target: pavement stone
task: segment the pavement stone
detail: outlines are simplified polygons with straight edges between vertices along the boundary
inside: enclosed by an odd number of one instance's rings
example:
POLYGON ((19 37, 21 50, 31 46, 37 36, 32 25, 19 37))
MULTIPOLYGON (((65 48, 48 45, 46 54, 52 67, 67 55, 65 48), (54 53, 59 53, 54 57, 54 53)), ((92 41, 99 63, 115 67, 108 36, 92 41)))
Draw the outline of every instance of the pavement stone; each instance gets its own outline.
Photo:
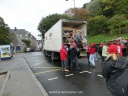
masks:
MULTIPOLYGON (((39 83, 35 77, 32 76, 35 74, 33 74, 25 63, 26 63, 20 54, 15 54, 17 55, 14 55, 12 59, 8 60, 6 60, 0 61, 0 72, 10 71, 10 75, 6 85, 6 87, 4 91, 3 96, 48 96, 46 92, 43 87, 44 86, 38 86, 41 85, 37 83, 39 83), (42 91, 43 89, 43 93, 42 91)), ((0 86, 2 85, 1 81, 5 79, 1 78, 0 81, 0 86)))

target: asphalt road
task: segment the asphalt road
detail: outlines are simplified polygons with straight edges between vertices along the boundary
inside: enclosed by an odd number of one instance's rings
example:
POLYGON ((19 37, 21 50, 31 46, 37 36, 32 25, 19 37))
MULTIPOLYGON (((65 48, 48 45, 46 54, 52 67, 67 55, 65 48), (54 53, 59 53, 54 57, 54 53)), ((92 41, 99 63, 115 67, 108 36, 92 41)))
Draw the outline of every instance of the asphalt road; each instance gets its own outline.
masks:
POLYGON ((49 95, 50 96, 111 96, 110 92, 108 91, 106 87, 105 80, 102 76, 101 73, 103 66, 101 63, 100 59, 99 58, 97 62, 96 60, 96 68, 89 67, 86 58, 82 59, 78 59, 78 62, 81 69, 79 70, 75 70, 67 72, 63 72, 61 69, 61 65, 60 61, 56 61, 52 62, 50 59, 45 57, 42 52, 32 52, 28 53, 24 53, 22 54, 29 66, 39 81, 45 89, 49 95))

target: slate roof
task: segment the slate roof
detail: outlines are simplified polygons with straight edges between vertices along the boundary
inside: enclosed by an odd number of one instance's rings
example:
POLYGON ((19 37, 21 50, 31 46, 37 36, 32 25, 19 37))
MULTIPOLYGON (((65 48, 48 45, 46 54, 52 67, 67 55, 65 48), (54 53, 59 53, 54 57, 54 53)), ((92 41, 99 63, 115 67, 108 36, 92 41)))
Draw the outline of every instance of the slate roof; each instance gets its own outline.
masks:
POLYGON ((19 35, 21 34, 23 38, 27 38, 30 37, 36 40, 36 38, 29 32, 24 29, 11 29, 11 33, 12 32, 19 35), (24 35, 28 34, 28 37, 24 35))
POLYGON ((16 29, 11 29, 11 33, 12 32, 19 35, 20 35, 21 33, 22 37, 26 37, 25 36, 27 33, 29 36, 30 32, 29 32, 24 29, 18 29, 14 30, 16 29))

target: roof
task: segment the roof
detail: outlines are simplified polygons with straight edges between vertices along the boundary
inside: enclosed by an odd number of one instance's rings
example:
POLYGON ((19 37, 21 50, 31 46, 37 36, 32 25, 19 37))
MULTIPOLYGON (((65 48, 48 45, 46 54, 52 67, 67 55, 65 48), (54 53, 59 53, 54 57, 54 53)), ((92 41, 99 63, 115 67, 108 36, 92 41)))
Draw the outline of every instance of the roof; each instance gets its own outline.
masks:
POLYGON ((27 33, 28 37, 30 37, 36 40, 36 38, 29 32, 24 29, 11 29, 11 33, 12 32, 19 35, 21 34, 23 38, 27 38, 26 35, 27 33))
POLYGON ((11 29, 11 33, 12 32, 19 35, 21 34, 23 36, 27 35, 25 34, 30 34, 30 32, 28 32, 24 29, 18 29, 14 30, 16 29, 11 29))

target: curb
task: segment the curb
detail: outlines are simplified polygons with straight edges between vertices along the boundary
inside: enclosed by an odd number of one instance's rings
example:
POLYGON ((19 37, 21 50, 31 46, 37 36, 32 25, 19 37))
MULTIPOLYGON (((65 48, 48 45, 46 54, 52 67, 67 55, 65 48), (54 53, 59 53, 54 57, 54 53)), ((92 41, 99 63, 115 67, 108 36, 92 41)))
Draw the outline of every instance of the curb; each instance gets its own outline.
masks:
POLYGON ((10 71, 7 72, 7 73, 4 81, 2 87, 0 91, 0 96, 3 96, 6 86, 8 80, 10 75, 10 71))
MULTIPOLYGON (((34 80, 43 94, 43 96, 50 96, 48 94, 40 83, 37 79, 33 72, 32 71, 29 67, 23 56, 21 56, 21 57, 25 63, 26 67, 27 65, 28 70, 32 76, 34 80)), ((1 95, 0 94, 0 96, 1 96, 1 95)))

